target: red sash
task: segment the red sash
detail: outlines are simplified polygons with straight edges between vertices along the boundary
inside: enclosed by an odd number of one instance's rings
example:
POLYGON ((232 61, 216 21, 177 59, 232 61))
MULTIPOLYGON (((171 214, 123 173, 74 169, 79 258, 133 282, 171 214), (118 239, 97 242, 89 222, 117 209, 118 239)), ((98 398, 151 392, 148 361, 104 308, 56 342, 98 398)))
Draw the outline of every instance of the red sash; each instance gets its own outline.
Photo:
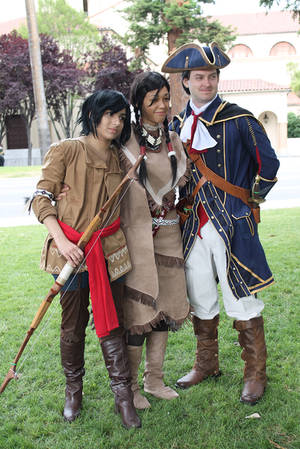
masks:
MULTIPOLYGON (((120 217, 109 226, 99 230, 94 233, 84 249, 89 276, 89 283, 90 287, 92 308, 96 333, 99 338, 109 335, 110 331, 120 326, 119 323, 107 273, 106 265, 101 242, 102 238, 114 234, 120 227, 120 217), (100 234, 101 238, 97 238, 100 234)), ((79 240, 83 233, 78 232, 68 225, 58 220, 58 222, 67 238, 71 241, 76 244, 79 240)))

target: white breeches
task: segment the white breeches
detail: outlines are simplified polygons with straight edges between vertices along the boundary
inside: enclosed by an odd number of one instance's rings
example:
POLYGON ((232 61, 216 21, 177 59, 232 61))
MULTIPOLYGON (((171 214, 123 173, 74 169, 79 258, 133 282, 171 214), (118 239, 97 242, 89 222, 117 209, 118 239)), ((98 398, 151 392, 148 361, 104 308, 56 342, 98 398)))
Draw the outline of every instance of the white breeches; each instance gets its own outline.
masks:
POLYGON ((216 278, 218 275, 219 283, 221 288, 224 306, 226 312, 228 316, 238 320, 248 320, 255 317, 259 317, 264 307, 264 302, 253 295, 241 298, 237 300, 233 294, 227 281, 226 266, 226 248, 224 242, 209 220, 201 229, 201 233, 202 239, 198 236, 185 264, 185 268, 187 284, 188 296, 190 303, 193 308, 193 314, 202 319, 213 319, 219 312, 218 292, 216 278))

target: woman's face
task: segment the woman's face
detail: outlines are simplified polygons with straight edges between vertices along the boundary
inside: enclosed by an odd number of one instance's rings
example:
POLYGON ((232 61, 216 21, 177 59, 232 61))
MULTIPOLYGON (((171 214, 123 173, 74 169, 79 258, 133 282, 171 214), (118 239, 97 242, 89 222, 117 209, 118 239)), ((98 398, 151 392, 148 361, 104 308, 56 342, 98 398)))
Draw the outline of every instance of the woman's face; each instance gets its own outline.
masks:
POLYGON ((97 133, 98 139, 107 141, 111 141, 117 138, 121 135, 126 117, 126 110, 125 108, 117 112, 113 112, 110 110, 106 110, 103 115, 100 122, 97 127, 97 133))
POLYGON ((165 86, 159 90, 153 90, 148 92, 144 98, 142 106, 142 121, 151 125, 156 125, 164 121, 168 112, 170 96, 167 88, 165 86))

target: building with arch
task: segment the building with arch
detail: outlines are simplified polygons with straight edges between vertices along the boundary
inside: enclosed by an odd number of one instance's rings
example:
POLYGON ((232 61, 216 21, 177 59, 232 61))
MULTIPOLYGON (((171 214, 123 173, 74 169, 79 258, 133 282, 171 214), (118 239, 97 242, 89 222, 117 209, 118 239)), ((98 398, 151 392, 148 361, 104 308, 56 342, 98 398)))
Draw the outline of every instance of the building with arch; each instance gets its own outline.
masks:
POLYGON ((231 64, 221 71, 220 92, 223 98, 229 101, 237 103, 253 112, 262 122, 274 147, 279 154, 288 154, 287 123, 287 114, 291 111, 300 110, 300 99, 294 94, 290 92, 290 73, 286 64, 292 62, 298 64, 300 70, 300 38, 298 34, 299 24, 290 11, 276 11, 267 13, 241 14, 218 16, 213 17, 226 26, 230 25, 236 30, 237 36, 231 47, 227 51, 231 59, 231 64))

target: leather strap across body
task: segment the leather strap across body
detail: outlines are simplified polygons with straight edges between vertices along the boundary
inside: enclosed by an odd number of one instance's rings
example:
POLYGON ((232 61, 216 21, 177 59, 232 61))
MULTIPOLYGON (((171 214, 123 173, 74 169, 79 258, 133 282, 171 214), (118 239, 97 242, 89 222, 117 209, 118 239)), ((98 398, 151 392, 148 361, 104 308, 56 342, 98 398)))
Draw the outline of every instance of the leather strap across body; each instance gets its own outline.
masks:
POLYGON ((223 178, 207 167, 202 160, 201 156, 191 153, 193 154, 188 155, 195 164, 202 175, 200 180, 193 191, 192 196, 195 197, 199 190, 206 181, 212 182, 214 186, 227 193, 240 199, 247 205, 250 207, 256 223, 260 223, 260 210, 259 205, 254 204, 249 202, 250 194, 250 190, 235 185, 227 181, 223 178))

